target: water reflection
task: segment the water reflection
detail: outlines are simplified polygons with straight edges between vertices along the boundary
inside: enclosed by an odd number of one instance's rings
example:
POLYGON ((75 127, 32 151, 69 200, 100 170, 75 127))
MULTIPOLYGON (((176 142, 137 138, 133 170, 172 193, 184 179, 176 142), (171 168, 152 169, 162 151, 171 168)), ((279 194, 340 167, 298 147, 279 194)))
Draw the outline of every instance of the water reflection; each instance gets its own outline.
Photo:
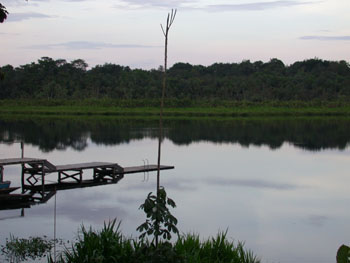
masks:
MULTIPOLYGON (((350 231, 348 224, 350 219, 349 204, 349 167, 350 148, 346 147, 350 139, 350 121, 346 119, 275 119, 260 120, 241 119, 216 121, 202 120, 165 121, 166 126, 162 163, 175 165, 175 169, 162 174, 162 183, 177 204, 174 214, 179 220, 179 229, 185 233, 190 232, 200 233, 203 238, 215 235, 217 231, 228 229, 230 239, 246 241, 246 246, 262 257, 264 262, 333 262, 339 245, 349 242, 350 231)), ((21 120, 17 122, 6 120, 0 122, 0 141, 12 141, 23 138, 26 142, 25 155, 48 159, 58 164, 102 160, 119 163, 123 165, 141 165, 145 158, 155 163, 158 121, 128 120, 107 118, 100 120, 89 119, 73 120, 21 120)), ((116 218, 122 221, 122 229, 125 234, 137 236, 136 228, 144 219, 144 214, 138 208, 149 192, 155 190, 155 174, 150 174, 149 181, 145 181, 143 173, 128 176, 116 184, 57 192, 57 232, 60 238, 72 240, 81 223, 100 230, 105 220, 116 218)), ((22 237, 48 235, 53 232, 54 198, 45 204, 26 209, 25 217, 0 221, 0 244, 11 234, 22 237)), ((19 156, 19 144, 0 144, 0 154, 5 158, 10 154, 19 156)), ((7 169, 7 178, 15 183, 21 170, 7 169)), ((0 217, 18 216, 19 211, 0 211, 0 217)))
MULTIPOLYGON (((350 140, 350 119, 345 118, 341 119, 328 118, 300 119, 286 118, 288 119, 264 119, 260 120, 248 119, 214 120, 164 120, 164 136, 177 145, 188 145, 196 142, 207 141, 217 143, 238 143, 243 146, 248 147, 252 145, 259 146, 266 145, 271 149, 279 149, 286 141, 300 148, 313 151, 325 149, 345 149, 350 140)), ((67 119, 51 119, 44 118, 33 120, 0 120, 0 142, 12 142, 16 140, 23 140, 27 143, 39 146, 42 151, 49 152, 56 149, 61 150, 70 147, 78 151, 86 149, 89 137, 96 144, 113 145, 128 143, 132 140, 147 138, 158 138, 158 122, 151 120, 139 120, 110 118, 98 119, 91 118, 67 119)))
POLYGON ((278 183, 271 181, 266 180, 248 179, 240 179, 224 178, 217 177, 213 178, 210 178, 206 181, 210 184, 225 187, 239 186, 244 187, 263 188, 281 190, 293 190, 299 187, 297 185, 282 183, 278 183))

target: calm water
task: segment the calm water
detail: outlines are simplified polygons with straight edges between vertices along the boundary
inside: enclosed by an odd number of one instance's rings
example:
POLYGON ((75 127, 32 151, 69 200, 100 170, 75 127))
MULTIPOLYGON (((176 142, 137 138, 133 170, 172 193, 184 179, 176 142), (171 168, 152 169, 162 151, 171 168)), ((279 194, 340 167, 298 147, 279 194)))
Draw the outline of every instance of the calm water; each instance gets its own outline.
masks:
MULTIPOLYGON (((179 229, 183 232, 199 232, 203 238, 214 235, 220 230, 228 230, 229 238, 245 241, 246 246, 262 258, 262 262, 335 262, 336 249, 343 243, 350 244, 350 196, 349 192, 350 178, 350 119, 328 119, 246 120, 235 120, 211 121, 206 120, 166 121, 166 128, 162 151, 162 163, 176 166, 174 170, 162 171, 161 183, 178 205, 173 213, 179 220, 179 229)), ((155 164, 157 159, 157 121, 117 120, 111 118, 65 120, 57 119, 0 121, 0 158, 20 157, 20 145, 14 141, 25 140, 25 156, 45 158, 56 164, 63 164, 96 161, 117 162, 123 166, 143 165, 143 159, 155 164)), ((150 173, 149 178, 143 174, 126 175, 118 184, 89 188, 61 191, 56 194, 57 214, 57 237, 73 241, 81 224, 99 229, 106 220, 116 218, 122 221, 123 234, 137 236, 136 227, 144 221, 144 215, 138 208, 150 191, 154 191, 156 183, 155 173, 150 173)), ((21 210, 0 211, 0 245, 11 234, 22 237, 46 235, 53 238, 54 206, 55 198, 51 198, 46 204, 37 205, 24 210, 25 217, 20 217, 21 210)), ((7 166, 5 170, 5 179, 12 181, 13 185, 20 185, 20 166, 7 166)))

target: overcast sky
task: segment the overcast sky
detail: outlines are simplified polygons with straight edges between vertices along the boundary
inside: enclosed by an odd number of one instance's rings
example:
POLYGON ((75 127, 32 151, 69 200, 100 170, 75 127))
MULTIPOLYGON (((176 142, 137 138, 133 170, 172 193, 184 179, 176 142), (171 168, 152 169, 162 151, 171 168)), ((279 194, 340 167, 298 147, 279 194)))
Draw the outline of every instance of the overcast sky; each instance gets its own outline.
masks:
POLYGON ((315 57, 328 60, 350 60, 350 0, 203 0, 28 0, 0 0, 10 13, 7 20, 0 25, 0 66, 8 64, 16 66, 36 61, 41 57, 48 56, 57 59, 61 58, 69 61, 80 58, 85 60, 91 66, 107 63, 113 63, 130 67, 147 69, 156 68, 163 63, 163 52, 164 38, 160 26, 166 22, 167 13, 173 8, 177 8, 177 15, 170 32, 169 45, 169 63, 186 62, 193 64, 209 65, 217 62, 230 63, 245 60, 261 60, 265 62, 273 58, 279 58, 286 64, 315 57))

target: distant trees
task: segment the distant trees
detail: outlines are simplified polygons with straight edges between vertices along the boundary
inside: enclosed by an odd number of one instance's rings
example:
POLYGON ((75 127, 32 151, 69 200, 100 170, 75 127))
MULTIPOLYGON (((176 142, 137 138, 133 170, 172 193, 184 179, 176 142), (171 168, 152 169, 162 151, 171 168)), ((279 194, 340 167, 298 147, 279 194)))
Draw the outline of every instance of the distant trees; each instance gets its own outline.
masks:
MULTIPOLYGON (((350 100, 350 65, 345 61, 328 61, 317 59, 312 59, 296 62, 288 66, 275 58, 265 63, 260 61, 253 62, 246 60, 239 63, 216 63, 209 66, 195 65, 180 62, 175 64, 167 71, 168 81, 166 96, 170 98, 195 100, 200 99, 215 99, 261 101, 268 100, 309 100, 313 99, 326 100, 350 100)), ((0 99, 29 98, 65 99, 76 98, 107 98, 126 99, 161 98, 162 69, 143 70, 112 64, 98 65, 89 69, 87 64, 82 58, 69 62, 63 59, 54 60, 48 57, 43 57, 36 62, 16 67, 9 65, 0 67, 5 76, 0 82, 0 99)))
POLYGON ((0 23, 3 23, 6 18, 7 18, 8 12, 5 7, 6 6, 3 6, 0 2, 0 23))

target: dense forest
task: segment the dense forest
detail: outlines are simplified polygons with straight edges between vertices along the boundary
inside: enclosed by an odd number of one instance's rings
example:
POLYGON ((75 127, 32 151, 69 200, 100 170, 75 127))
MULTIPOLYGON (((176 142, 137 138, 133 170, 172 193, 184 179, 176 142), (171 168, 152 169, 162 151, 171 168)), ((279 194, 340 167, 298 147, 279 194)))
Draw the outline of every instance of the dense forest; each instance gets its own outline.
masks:
MULTIPOLYGON (((306 101, 314 99, 350 101, 350 65, 345 61, 328 61, 317 59, 312 59, 296 62, 288 66, 278 59, 272 59, 266 63, 259 61, 253 62, 246 60, 239 63, 216 63, 209 66, 193 65, 186 63, 176 63, 168 71, 168 78, 167 97, 179 99, 215 99, 256 101, 277 100, 283 101, 296 100, 302 100, 306 101)), ((135 69, 113 64, 98 65, 90 69, 84 60, 80 59, 69 62, 63 59, 54 60, 48 57, 42 57, 38 62, 15 67, 8 65, 0 67, 3 77, 0 81, 0 99, 36 98, 40 99, 103 98, 130 99, 145 99, 160 97, 161 88, 162 68, 149 70, 135 69)))

